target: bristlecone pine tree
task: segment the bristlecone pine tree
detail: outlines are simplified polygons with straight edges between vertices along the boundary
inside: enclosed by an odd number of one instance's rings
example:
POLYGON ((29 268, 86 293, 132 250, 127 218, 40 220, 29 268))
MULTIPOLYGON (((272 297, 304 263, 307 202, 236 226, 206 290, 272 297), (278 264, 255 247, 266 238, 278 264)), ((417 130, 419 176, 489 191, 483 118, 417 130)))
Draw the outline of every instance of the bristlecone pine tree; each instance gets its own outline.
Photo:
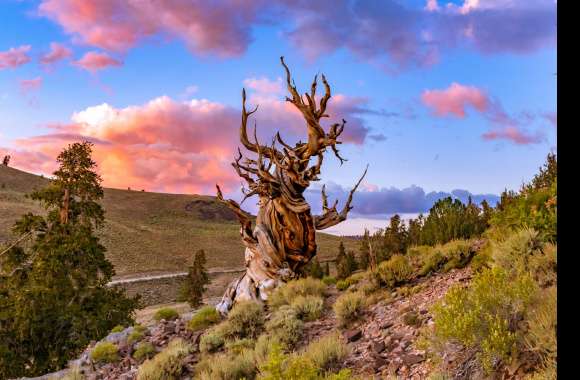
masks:
POLYGON ((310 267, 309 275, 314 278, 321 279, 324 275, 324 271, 318 260, 315 258, 311 260, 310 267))
POLYGON ((251 142, 247 132, 248 118, 257 111, 257 107, 250 111, 246 110, 246 93, 242 90, 242 108, 240 138, 242 145, 253 154, 253 158, 244 158, 240 149, 233 165, 238 175, 247 182, 249 189, 245 189, 245 199, 254 195, 259 195, 259 212, 253 229, 251 215, 242 209, 236 201, 224 199, 218 185, 217 190, 218 199, 224 201, 236 214, 241 224, 241 237, 246 248, 245 253, 246 272, 229 286, 217 308, 222 314, 226 314, 235 302, 242 300, 266 301, 269 293, 281 283, 299 276, 305 265, 317 254, 316 231, 325 229, 344 221, 351 208, 352 197, 366 172, 351 191, 344 207, 341 211, 336 210, 337 203, 329 207, 324 187, 322 191, 323 214, 314 216, 303 194, 312 181, 318 181, 325 151, 330 147, 341 163, 345 160, 340 156, 337 146, 346 122, 331 124, 326 132, 320 123, 321 119, 328 116, 326 109, 331 96, 330 87, 325 77, 320 76, 326 92, 317 100, 317 75, 311 86, 310 93, 301 96, 295 86, 288 68, 281 56, 281 63, 285 69, 287 87, 291 97, 286 98, 304 117, 308 137, 307 142, 299 142, 292 146, 286 143, 278 133, 269 145, 260 145, 255 128, 251 142), (310 166, 310 158, 316 159, 315 164, 310 166))
POLYGON ((181 289, 180 299, 189 303, 192 308, 197 308, 202 304, 203 296, 207 286, 210 282, 208 274, 205 268, 206 259, 204 250, 198 250, 195 255, 192 266, 189 266, 188 275, 181 289))
POLYGON ((114 274, 112 265, 105 257, 105 248, 100 244, 94 230, 104 224, 104 210, 97 201, 104 196, 100 178, 94 171, 96 164, 91 158, 91 143, 85 142, 70 145, 56 158, 60 166, 49 186, 30 194, 31 199, 39 201, 47 210, 46 216, 27 213, 14 225, 14 232, 21 236, 15 244, 0 251, 0 379, 24 376, 35 376, 61 368, 87 346, 90 341, 101 339, 115 326, 133 324, 132 313, 138 305, 138 299, 128 299, 121 291, 105 287, 114 274))

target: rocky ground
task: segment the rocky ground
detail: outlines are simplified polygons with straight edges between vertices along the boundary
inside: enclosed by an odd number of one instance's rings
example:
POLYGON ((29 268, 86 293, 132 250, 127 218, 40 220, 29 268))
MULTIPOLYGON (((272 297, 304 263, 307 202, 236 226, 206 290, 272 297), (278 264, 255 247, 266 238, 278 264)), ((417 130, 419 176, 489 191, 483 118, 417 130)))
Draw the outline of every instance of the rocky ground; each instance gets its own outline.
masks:
MULTIPOLYGON (((417 288, 417 293, 405 296, 393 292, 392 298, 380 301, 368 308, 358 321, 342 332, 352 350, 344 363, 344 367, 351 368, 355 374, 365 379, 384 379, 388 378, 409 379, 427 379, 434 369, 434 364, 424 351, 416 347, 421 326, 433 324, 429 309, 454 284, 467 283, 472 277, 471 269, 467 267, 417 280, 408 286, 417 288)), ((90 345, 80 357, 71 364, 80 366, 87 380, 126 380, 135 379, 139 363, 132 356, 134 345, 127 344, 126 339, 132 330, 132 326, 121 332, 109 334, 104 340, 109 341, 118 345, 121 359, 118 363, 99 365, 92 362, 89 355, 96 342, 90 345)), ((159 353, 174 337, 181 337, 197 346, 201 333, 193 333, 185 328, 192 313, 186 313, 175 321, 163 321, 148 326, 143 341, 151 342, 159 353)), ((320 319, 305 324, 305 333, 299 347, 338 328, 338 324, 332 309, 332 305, 341 293, 332 286, 325 301, 326 311, 320 319)), ((470 379, 479 377, 477 370, 470 367, 471 355, 460 347, 449 347, 444 354, 443 365, 453 374, 455 379, 470 379)), ((199 358, 197 353, 192 353, 186 360, 186 365, 191 374, 199 358)), ((66 371, 62 371, 56 374, 47 375, 37 379, 48 379, 61 378, 66 371)))

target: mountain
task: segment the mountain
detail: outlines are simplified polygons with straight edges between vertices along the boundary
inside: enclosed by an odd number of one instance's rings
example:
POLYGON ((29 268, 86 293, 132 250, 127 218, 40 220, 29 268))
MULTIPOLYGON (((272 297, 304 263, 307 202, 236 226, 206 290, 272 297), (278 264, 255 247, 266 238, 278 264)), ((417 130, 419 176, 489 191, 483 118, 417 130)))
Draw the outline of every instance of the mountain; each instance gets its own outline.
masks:
MULTIPOLYGON (((106 213, 106 225, 100 233, 102 243, 106 246, 108 259, 114 264, 117 278, 146 273, 150 274, 164 272, 183 271, 190 262, 192 254, 199 249, 205 249, 208 268, 230 268, 243 266, 244 250, 239 234, 239 224, 233 213, 213 196, 159 193, 105 188, 103 203, 106 213)), ((0 245, 12 241, 16 238, 10 231, 13 224, 23 213, 30 212, 42 213, 43 209, 35 202, 25 197, 25 194, 48 184, 49 179, 9 167, 0 165, 0 245)), ((328 259, 336 255, 340 241, 344 242, 347 249, 358 250, 357 240, 318 233, 317 240, 319 246, 318 259, 328 259)))

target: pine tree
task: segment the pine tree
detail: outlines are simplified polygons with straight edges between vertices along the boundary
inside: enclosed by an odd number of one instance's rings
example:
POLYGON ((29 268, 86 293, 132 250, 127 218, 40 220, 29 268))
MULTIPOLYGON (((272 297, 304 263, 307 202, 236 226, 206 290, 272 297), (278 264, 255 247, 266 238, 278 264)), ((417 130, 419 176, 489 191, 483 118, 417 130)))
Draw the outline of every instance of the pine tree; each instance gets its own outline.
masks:
POLYGON ((327 260, 325 267, 325 276, 330 276, 330 266, 328 261, 327 260))
POLYGON ((2 162, 2 165, 7 166, 9 166, 9 164, 11 157, 10 155, 5 155, 2 162))
POLYGON ((34 192, 29 197, 41 202, 47 210, 46 216, 27 213, 14 225, 14 232, 20 235, 19 241, 28 241, 25 246, 14 245, 0 254, 0 378, 35 376, 62 368, 72 358, 79 354, 91 340, 102 339, 115 325, 127 325, 134 322, 132 315, 138 304, 138 299, 127 299, 122 291, 106 286, 114 274, 113 265, 105 258, 105 248, 100 243, 95 231, 104 224, 104 210, 98 202, 103 196, 100 177, 95 172, 96 163, 91 159, 92 144, 85 142, 70 145, 56 158, 60 165, 48 187, 34 192))
POLYGON ((343 242, 341 241, 339 246, 339 250, 338 254, 336 258, 337 276, 338 279, 344 279, 351 275, 349 264, 345 248, 343 242))
POLYGON ((193 264, 188 269, 188 275, 181 289, 180 296, 180 300, 188 302, 192 308, 198 308, 202 303, 203 299, 203 295, 206 289, 206 287, 210 282, 208 274, 205 268, 206 260, 204 250, 198 250, 194 256, 193 264))
POLYGON ((370 247, 369 243, 370 239, 369 232, 366 228, 365 232, 361 240, 361 242, 359 248, 359 262, 360 268, 365 270, 369 268, 370 262, 370 247))
POLYGON ((349 275, 351 274, 358 269, 358 264, 356 258, 355 252, 351 251, 347 251, 349 252, 346 255, 346 261, 348 269, 349 275))
POLYGON ((310 276, 314 278, 320 279, 324 276, 324 272, 322 267, 319 262, 316 258, 313 258, 310 263, 311 263, 309 273, 310 276))

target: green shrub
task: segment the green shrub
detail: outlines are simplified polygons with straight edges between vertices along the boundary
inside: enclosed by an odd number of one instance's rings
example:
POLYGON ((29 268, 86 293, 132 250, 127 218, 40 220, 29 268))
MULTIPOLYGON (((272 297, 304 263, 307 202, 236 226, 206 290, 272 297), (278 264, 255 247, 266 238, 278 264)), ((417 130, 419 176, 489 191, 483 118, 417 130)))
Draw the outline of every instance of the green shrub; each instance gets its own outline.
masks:
POLYGON ((277 308, 283 305, 289 305, 295 297, 300 295, 305 296, 309 295, 318 296, 323 296, 326 289, 326 285, 321 280, 309 277, 291 281, 276 288, 268 298, 268 303, 271 308, 277 308))
POLYGON ((166 348, 151 359, 147 360, 139 367, 137 375, 137 380, 180 379, 184 368, 183 360, 191 351, 191 346, 181 339, 178 338, 171 341, 166 348))
POLYGON ((197 365, 195 369, 197 376, 200 380, 224 380, 253 379, 256 374, 256 366, 254 362, 252 350, 244 350, 238 354, 226 353, 221 353, 203 358, 197 365))
POLYGON ((463 268, 468 264, 472 257, 474 252, 472 250, 471 246, 471 242, 467 240, 452 240, 441 247, 442 250, 445 257, 446 261, 442 269, 445 273, 454 268, 463 268))
POLYGON ((409 280, 412 275, 412 269, 409 263, 405 257, 401 255, 393 255, 390 259, 379 264, 375 273, 374 272, 375 279, 380 285, 384 285, 390 288, 392 288, 409 280))
POLYGON ((231 353, 240 354, 242 351, 254 348, 255 342, 253 339, 244 338, 242 339, 238 339, 230 340, 226 341, 225 345, 225 349, 229 352, 231 353))
POLYGON ((421 245, 419 246, 412 246, 407 249, 406 257, 408 258, 409 262, 413 268, 418 269, 422 267, 425 260, 431 253, 434 247, 425 245, 421 245))
POLYGON ((311 360, 316 367, 326 371, 329 370, 338 369, 349 352, 348 347, 339 333, 333 333, 322 337, 315 341, 309 344, 301 355, 311 360))
POLYGON ((302 336, 304 325, 302 321, 298 317, 298 315, 295 309, 286 305, 281 307, 275 312, 272 315, 270 319, 266 324, 266 331, 279 342, 288 348, 292 348, 299 341, 302 336))
POLYGON ((507 272, 501 268, 497 267, 482 272, 475 276, 470 287, 464 288, 457 286, 451 288, 440 302, 433 307, 434 331, 437 337, 446 340, 455 340, 467 347, 472 347, 479 350, 479 359, 485 369, 489 370, 495 361, 507 358, 515 346, 516 340, 516 334, 510 326, 510 321, 524 312, 536 290, 536 286, 531 277, 525 274, 515 277, 509 276, 507 272))
POLYGON ((229 326, 227 321, 208 329, 200 338, 199 348, 202 353, 206 353, 213 352, 219 349, 224 346, 228 332, 229 326))
POLYGON ((260 374, 258 379, 263 380, 280 380, 293 379, 300 380, 304 379, 311 380, 319 380, 319 371, 311 360, 299 355, 287 355, 283 353, 282 348, 279 344, 274 344, 271 349, 267 359, 262 362, 259 366, 259 370, 260 374))
POLYGON ((254 359, 258 366, 267 361, 270 354, 272 350, 275 345, 283 346, 283 344, 279 341, 277 337, 272 336, 268 334, 262 334, 257 340, 254 347, 254 359))
POLYGON ((295 310, 298 318, 307 321, 312 321, 317 319, 321 316, 323 309, 323 301, 322 297, 309 295, 307 296, 297 296, 292 302, 290 306, 295 310))
POLYGON ((322 282, 327 286, 332 285, 337 283, 337 279, 335 277, 331 276, 325 276, 322 278, 322 282))
POLYGON ((132 344, 142 339, 144 335, 144 333, 140 331, 134 330, 128 335, 127 342, 130 344, 132 344))
POLYGON ((179 316, 179 314, 175 309, 167 307, 163 307, 165 308, 161 308, 156 311, 153 317, 156 321, 159 321, 163 319, 168 321, 177 319, 179 316))
POLYGON ((117 333, 122 332, 125 328, 125 327, 121 325, 118 325, 112 328, 110 332, 113 333, 117 333))
POLYGON ((338 319, 339 323, 343 326, 345 326, 359 317, 363 310, 364 306, 364 297, 361 293, 357 292, 343 294, 338 298, 333 306, 333 309, 338 319))
POLYGON ((421 325, 421 320, 417 312, 411 311, 412 312, 408 312, 403 315, 403 321, 406 325, 410 326, 414 326, 417 327, 421 325))
POLYGON ((344 280, 339 280, 336 284, 337 289, 341 291, 343 291, 350 287, 350 283, 348 281, 344 280))
POLYGON ((228 315, 227 323, 228 325, 227 334, 229 338, 257 338, 263 330, 264 322, 264 312, 262 304, 252 301, 243 301, 235 304, 228 315))
POLYGON ((221 319, 219 312, 212 306, 205 306, 197 311, 192 317, 188 323, 188 328, 193 331, 201 330, 214 324, 219 322, 221 319))
POLYGON ((442 252, 441 253, 440 247, 434 247, 428 254, 424 259, 423 264, 419 273, 420 276, 425 276, 431 273, 437 272, 442 268, 446 261, 446 258, 442 252))
POLYGON ((532 305, 528 311, 526 317, 528 324, 528 328, 524 336, 524 343, 527 350, 536 354, 540 358, 542 371, 548 374, 555 374, 556 370, 557 348, 557 337, 556 333, 557 321, 557 291, 555 285, 539 292, 532 305))
POLYGON ((141 342, 137 347, 133 354, 133 356, 137 361, 141 361, 147 359, 148 359, 154 356, 156 352, 155 348, 152 343, 148 342, 141 342))
POLYGON ((99 363, 109 363, 117 361, 119 358, 118 351, 118 347, 114 344, 110 342, 103 341, 96 344, 96 345, 93 349, 90 354, 92 360, 99 363))

